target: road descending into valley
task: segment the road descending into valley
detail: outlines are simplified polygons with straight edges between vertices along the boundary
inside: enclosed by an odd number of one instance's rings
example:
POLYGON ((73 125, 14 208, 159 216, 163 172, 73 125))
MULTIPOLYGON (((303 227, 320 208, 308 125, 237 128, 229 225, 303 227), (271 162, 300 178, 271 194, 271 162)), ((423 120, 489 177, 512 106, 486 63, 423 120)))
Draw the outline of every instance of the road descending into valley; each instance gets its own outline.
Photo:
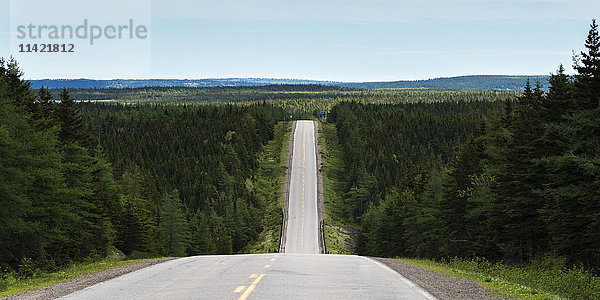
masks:
POLYGON ((317 208, 317 172, 315 142, 315 124, 311 121, 298 121, 295 127, 289 190, 288 216, 284 253, 263 254, 215 255, 188 257, 169 261, 139 270, 95 285, 63 297, 65 299, 270 299, 435 299, 433 296, 388 267, 374 260, 360 256, 319 254, 319 224, 317 208))
POLYGON ((289 191, 288 216, 288 221, 286 230, 285 249, 285 253, 319 254, 319 224, 317 202, 317 168, 315 142, 314 138, 315 134, 314 121, 297 121, 295 130, 289 191))

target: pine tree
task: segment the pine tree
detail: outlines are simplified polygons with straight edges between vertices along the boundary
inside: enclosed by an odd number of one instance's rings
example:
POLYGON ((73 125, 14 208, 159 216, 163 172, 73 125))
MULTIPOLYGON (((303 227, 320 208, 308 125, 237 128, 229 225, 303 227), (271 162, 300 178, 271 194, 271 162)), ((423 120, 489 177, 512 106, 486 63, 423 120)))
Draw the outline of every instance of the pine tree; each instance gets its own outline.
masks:
POLYGON ((184 256, 189 245, 190 234, 188 222, 184 215, 183 211, 184 207, 180 200, 178 190, 174 190, 166 196, 166 200, 161 209, 159 230, 162 242, 168 256, 184 256))
POLYGON ((579 56, 575 58, 575 63, 574 68, 578 73, 575 77, 576 95, 576 99, 579 109, 583 110, 596 108, 599 104, 600 98, 600 36, 598 30, 598 26, 595 19, 592 22, 585 44, 588 52, 581 52, 579 56))
POLYGON ((74 108, 74 103, 65 87, 60 94, 61 101, 56 106, 56 115, 60 126, 59 137, 62 143, 66 144, 71 143, 76 143, 89 149, 94 149, 94 139, 89 132, 86 124, 83 119, 83 117, 79 111, 74 108))
POLYGON ((118 231, 117 248, 124 252, 126 255, 130 255, 146 257, 155 254, 156 250, 154 243, 154 233, 153 226, 154 220, 148 218, 149 214, 148 210, 144 208, 147 204, 146 201, 138 197, 126 195, 121 198, 121 205, 123 208, 122 218, 119 224, 118 231))
POLYGON ((61 153, 61 160, 62 166, 61 171, 64 184, 60 194, 55 197, 55 203, 60 206, 66 212, 59 225, 60 230, 65 233, 65 238, 54 240, 50 246, 54 253, 53 257, 63 263, 82 258, 97 250, 94 238, 94 233, 97 229, 100 216, 95 205, 90 202, 92 178, 91 173, 92 157, 88 155, 88 150, 76 144, 59 145, 61 153))
POLYGON ((0 58, 0 81, 3 82, 3 87, 0 91, 0 99, 8 100, 21 112, 30 114, 31 115, 35 115, 39 114, 39 107, 35 102, 35 97, 34 93, 30 88, 30 83, 27 81, 22 79, 23 73, 18 66, 17 62, 11 57, 9 61, 4 60, 4 58, 0 58))
POLYGON ((583 65, 576 65, 577 72, 570 101, 577 104, 575 112, 564 116, 562 120, 549 125, 545 134, 556 141, 559 151, 542 159, 540 163, 549 170, 549 180, 539 194, 550 200, 540 211, 549 229, 553 250, 571 263, 584 262, 589 268, 600 266, 600 236, 598 228, 600 227, 600 163, 598 159, 600 155, 600 108, 597 103, 600 92, 600 39, 598 35, 598 27, 594 19, 585 44, 588 53, 581 52, 583 65))
POLYGON ((208 220, 211 231, 212 243, 216 252, 213 254, 230 254, 233 252, 232 247, 232 241, 227 229, 224 223, 223 218, 219 217, 213 210, 208 216, 208 220))
POLYGON ((9 99, 0 99, 0 199, 0 214, 2 222, 0 229, 0 264, 16 267, 22 259, 29 258, 41 264, 49 256, 48 245, 51 240, 64 237, 63 233, 59 228, 61 220, 68 212, 64 207, 57 205, 56 200, 60 195, 63 184, 61 173, 60 155, 57 149, 57 139, 51 130, 39 130, 33 126, 28 115, 24 114, 23 110, 14 107, 9 99))
POLYGON ((39 114, 34 116, 38 119, 42 121, 43 126, 52 127, 55 123, 54 119, 55 115, 55 104, 52 98, 52 94, 47 89, 42 86, 38 91, 38 96, 37 103, 39 107, 39 114))
MULTIPOLYGON (((21 161, 26 156, 25 152, 31 142, 28 135, 31 131, 24 115, 17 113, 15 108, 5 99, 0 99, 0 218, 2 225, 0 229, 0 265, 4 267, 17 265, 24 256, 32 257, 27 249, 19 249, 23 238, 28 236, 32 239, 37 236, 35 226, 27 217, 31 212, 33 204, 27 193, 28 186, 32 184, 30 177, 27 173, 27 168, 33 168, 32 162, 21 161)), ((41 245, 37 244, 30 250, 41 251, 41 245)))
POLYGON ((134 252, 141 253, 142 256, 157 254, 159 246, 157 231, 157 226, 158 222, 155 218, 148 201, 141 197, 142 174, 138 167, 134 167, 131 171, 124 172, 121 181, 122 194, 121 205, 123 209, 122 218, 120 222, 118 242, 117 241, 118 248, 128 255, 134 252))
POLYGON ((357 239, 357 252, 360 254, 387 257, 401 256, 406 254, 406 243, 403 236, 405 233, 404 221, 407 213, 406 203, 413 203, 415 195, 410 189, 400 193, 394 190, 387 192, 385 199, 378 206, 370 205, 364 217, 365 220, 361 227, 360 233, 357 239))
POLYGON ((119 223, 122 218, 122 209, 119 197, 117 184, 113 177, 111 165, 107 162, 101 147, 97 146, 94 150, 93 161, 91 168, 91 172, 92 180, 90 200, 93 205, 97 208, 100 216, 99 220, 98 229, 94 237, 98 242, 98 251, 101 256, 107 255, 110 247, 114 245, 117 237, 117 228, 119 228, 119 223))
POLYGON ((443 184, 443 196, 440 200, 440 212, 439 217, 442 224, 442 231, 446 238, 444 242, 446 254, 450 256, 461 256, 466 254, 467 245, 472 242, 476 237, 473 232, 477 224, 468 221, 468 215, 474 208, 470 199, 476 191, 476 187, 473 181, 473 177, 483 174, 483 160, 486 158, 484 153, 485 145, 480 137, 472 136, 469 141, 458 149, 455 159, 451 163, 444 177, 443 184))
POLYGON ((560 121, 562 116, 569 112, 573 112, 576 108, 572 95, 573 89, 570 76, 566 74, 563 65, 561 64, 558 69, 556 74, 552 74, 549 80, 550 87, 547 96, 543 101, 542 105, 547 115, 546 122, 556 122, 560 121))
POLYGON ((542 209, 541 213, 549 229, 552 240, 553 249, 559 254, 568 258, 571 263, 582 262, 589 266, 596 266, 600 265, 599 219, 600 215, 600 152, 600 108, 579 113, 570 118, 568 122, 561 127, 561 139, 565 140, 569 146, 563 154, 550 156, 541 160, 549 171, 550 182, 539 193, 550 200, 542 209))
POLYGON ((202 211, 198 210, 194 216, 191 221, 191 231, 190 254, 195 255, 217 253, 212 242, 211 234, 209 224, 208 217, 202 211))
POLYGON ((407 212, 403 224, 405 228, 403 238, 407 246, 406 253, 413 257, 424 257, 435 258, 440 257, 440 244, 448 238, 446 235, 441 232, 440 209, 439 205, 442 197, 442 176, 443 170, 436 171, 434 168, 425 186, 425 189, 422 194, 412 198, 407 198, 406 207, 407 212))
POLYGON ((161 195, 161 191, 159 183, 155 177, 149 170, 142 170, 140 176, 140 185, 139 187, 140 197, 144 199, 148 202, 148 209, 152 214, 154 219, 158 222, 160 218, 161 209, 164 204, 165 197, 161 195))
POLYGON ((538 210, 544 205, 544 199, 533 192, 540 189, 545 176, 545 170, 533 161, 543 157, 547 146, 543 142, 541 138, 544 124, 541 106, 543 99, 543 93, 538 83, 533 90, 527 86, 525 92, 519 99, 513 116, 505 120, 504 127, 506 140, 500 144, 496 144, 493 164, 496 166, 495 172, 496 180, 493 187, 496 198, 494 202, 501 203, 504 220, 503 238, 506 258, 510 260, 527 261, 543 251, 546 246, 547 234, 544 224, 540 218, 538 210))

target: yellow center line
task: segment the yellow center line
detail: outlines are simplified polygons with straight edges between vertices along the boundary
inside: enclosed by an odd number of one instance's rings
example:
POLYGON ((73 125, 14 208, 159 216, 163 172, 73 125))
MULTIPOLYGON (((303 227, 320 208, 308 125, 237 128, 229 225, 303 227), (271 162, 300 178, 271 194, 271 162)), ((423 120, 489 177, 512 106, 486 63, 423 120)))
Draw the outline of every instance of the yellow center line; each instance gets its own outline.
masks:
POLYGON ((260 274, 245 291, 238 299, 239 300, 243 300, 247 299, 256 287, 256 286, 260 281, 266 274, 260 274))
POLYGON ((272 258, 272 259, 269 260, 271 261, 276 261, 276 258, 272 258))
POLYGON ((255 274, 252 274, 248 277, 251 278, 255 278, 259 275, 255 274))
POLYGON ((268 268, 272 266, 268 264, 264 266, 264 268, 268 268))
POLYGON ((233 292, 235 293, 239 293, 243 291, 244 290, 246 286, 238 286, 233 292))

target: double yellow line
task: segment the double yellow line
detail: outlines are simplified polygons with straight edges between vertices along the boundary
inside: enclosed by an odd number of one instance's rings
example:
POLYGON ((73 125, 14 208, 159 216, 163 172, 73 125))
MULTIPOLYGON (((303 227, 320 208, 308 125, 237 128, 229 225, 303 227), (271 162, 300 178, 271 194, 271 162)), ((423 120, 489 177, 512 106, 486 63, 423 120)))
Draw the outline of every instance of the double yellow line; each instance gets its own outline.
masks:
MULTIPOLYGON (((259 275, 255 274, 252 274, 248 277, 256 279, 247 287, 245 286, 240 286, 236 287, 233 291, 235 293, 239 293, 243 292, 243 294, 237 299, 240 300, 244 300, 248 299, 248 298, 256 288, 256 287, 261 280, 266 276, 266 272, 259 275)), ((270 263, 272 263, 276 261, 280 254, 276 254, 270 259, 270 263)), ((272 265, 271 264, 267 264, 263 266, 266 269, 272 267, 272 265)))
MULTIPOLYGON (((266 274, 263 273, 263 274, 258 275, 254 281, 248 286, 244 292, 238 299, 239 300, 243 300, 247 299, 254 290, 255 289, 257 285, 266 274)), ((243 286, 242 289, 243 291, 243 286)))

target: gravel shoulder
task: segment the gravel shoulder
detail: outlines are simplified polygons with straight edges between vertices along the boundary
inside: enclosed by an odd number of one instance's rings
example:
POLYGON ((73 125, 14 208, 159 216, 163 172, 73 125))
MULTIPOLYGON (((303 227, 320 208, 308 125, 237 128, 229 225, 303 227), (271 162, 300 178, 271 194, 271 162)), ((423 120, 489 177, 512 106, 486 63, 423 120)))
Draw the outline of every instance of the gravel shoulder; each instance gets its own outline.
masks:
POLYGON ((123 266, 104 270, 90 274, 79 276, 63 282, 54 284, 30 291, 18 294, 8 296, 0 297, 1 300, 24 299, 53 299, 67 295, 74 292, 113 278, 153 265, 174 259, 172 258, 164 258, 162 259, 155 259, 139 261, 123 266))
POLYGON ((426 269, 420 266, 389 258, 372 258, 386 265, 396 271, 403 276, 426 290, 440 300, 452 299, 477 300, 492 300, 505 299, 493 295, 492 293, 475 281, 471 279, 449 276, 442 273, 426 269))

